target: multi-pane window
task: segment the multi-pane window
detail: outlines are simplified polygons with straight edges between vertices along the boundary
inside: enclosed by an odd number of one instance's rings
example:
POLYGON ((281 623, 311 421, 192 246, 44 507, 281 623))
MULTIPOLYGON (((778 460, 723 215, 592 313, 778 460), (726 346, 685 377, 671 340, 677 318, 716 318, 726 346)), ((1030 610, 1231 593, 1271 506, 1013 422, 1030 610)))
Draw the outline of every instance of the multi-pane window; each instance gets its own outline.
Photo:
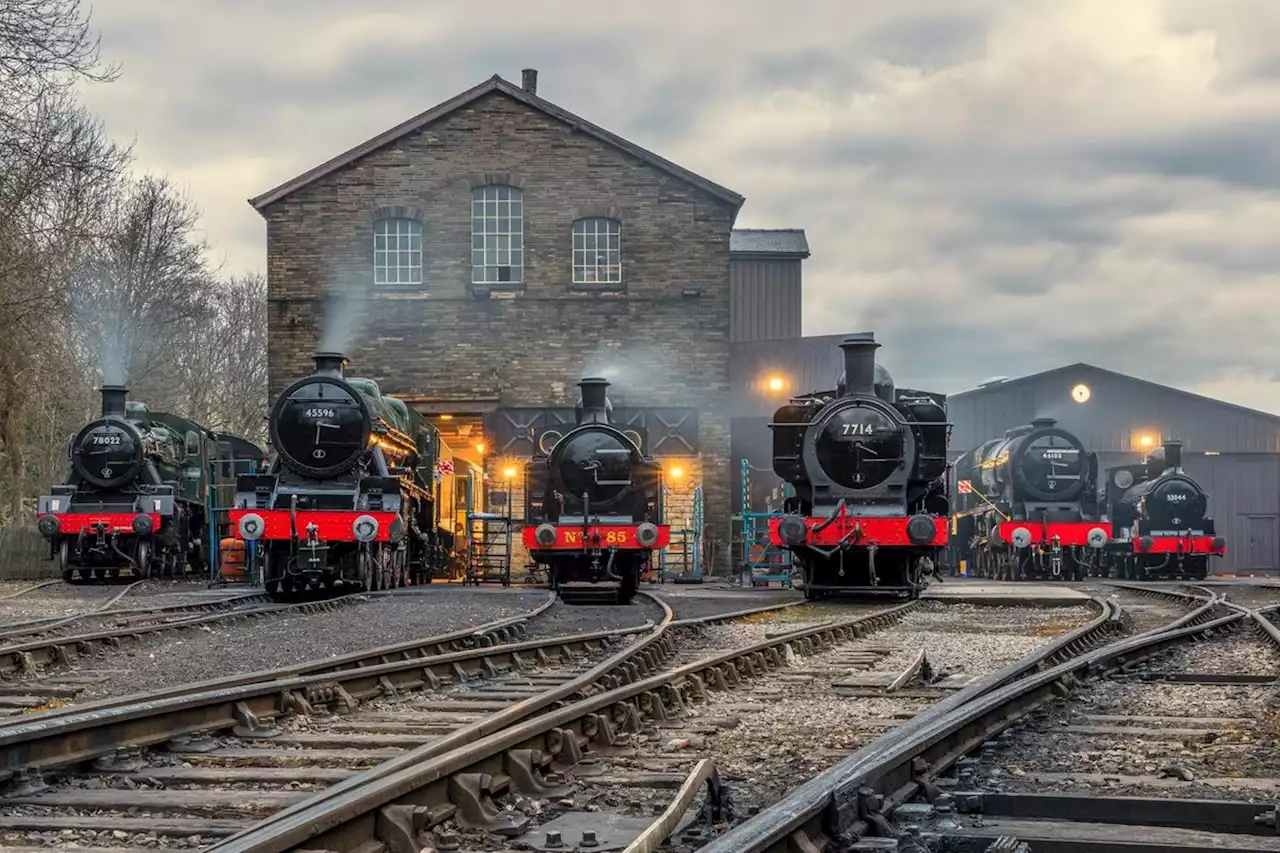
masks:
POLYGON ((422 254, 422 224, 414 219, 402 218, 387 218, 378 220, 374 224, 374 279, 376 284, 399 284, 416 285, 423 283, 422 254))
POLYGON ((578 284, 621 284, 620 233, 620 224, 616 219, 602 218, 588 218, 575 221, 573 225, 573 283, 578 284))
POLYGON ((516 187, 501 185, 489 185, 475 188, 472 195, 472 283, 523 283, 523 215, 522 192, 516 187))

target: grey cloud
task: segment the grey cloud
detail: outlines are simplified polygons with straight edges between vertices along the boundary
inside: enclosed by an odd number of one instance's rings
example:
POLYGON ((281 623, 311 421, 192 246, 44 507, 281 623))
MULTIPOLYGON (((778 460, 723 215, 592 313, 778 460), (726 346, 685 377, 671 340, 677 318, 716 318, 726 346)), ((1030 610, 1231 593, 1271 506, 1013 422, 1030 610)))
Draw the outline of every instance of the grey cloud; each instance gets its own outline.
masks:
POLYGON ((1274 376, 1280 325, 1258 302, 1273 293, 1280 260, 1263 220, 1280 216, 1280 157, 1272 143, 1280 129, 1280 49, 1267 34, 1270 11, 1184 0, 1154 4, 1113 28, 1090 24, 1010 31, 1065 12, 1061 2, 922 0, 910 4, 688 0, 585 8, 574 2, 489 2, 483 18, 386 0, 377 13, 401 14, 390 37, 319 43, 322 27, 361 21, 367 13, 337 0, 202 3, 113 0, 97 9, 107 54, 124 62, 124 79, 91 95, 116 133, 139 136, 140 150, 180 179, 204 181, 200 200, 220 227, 209 235, 237 269, 263 268, 265 239, 261 221, 243 200, 491 76, 517 79, 522 66, 540 69, 540 92, 556 103, 748 196, 740 226, 806 227, 813 252, 805 267, 807 334, 874 328, 885 346, 880 355, 901 383, 955 392, 991 375, 1018 375, 1081 360, 1183 386, 1262 374, 1274 376), (1060 116, 1044 105, 1073 104, 1074 87, 1101 79, 1115 84, 1092 90, 1086 107, 1060 116), (1194 319, 1183 334, 1156 333, 1166 316, 1194 319), (1209 55, 1187 47, 1186 34, 1212 33, 1209 55), (1172 68, 1167 80, 1146 77, 1149 67, 1172 68), (1151 98, 1133 97, 1134 87, 1152 87, 1151 98), (1056 53, 1062 40, 1080 48, 1056 53))

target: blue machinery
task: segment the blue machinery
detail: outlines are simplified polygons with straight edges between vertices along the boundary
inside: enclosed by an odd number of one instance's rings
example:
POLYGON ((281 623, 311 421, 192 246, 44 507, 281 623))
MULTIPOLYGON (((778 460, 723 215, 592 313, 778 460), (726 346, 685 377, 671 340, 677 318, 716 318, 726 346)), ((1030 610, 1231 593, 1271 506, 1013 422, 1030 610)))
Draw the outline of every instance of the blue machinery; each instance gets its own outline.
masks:
POLYGON ((732 517, 739 533, 738 542, 739 550, 738 571, 744 582, 749 574, 752 586, 777 582, 786 587, 790 587, 791 569, 791 552, 769 544, 769 523, 773 519, 782 517, 782 501, 791 494, 790 484, 782 483, 766 503, 764 512, 752 511, 751 466, 747 458, 741 460, 741 513, 732 517))

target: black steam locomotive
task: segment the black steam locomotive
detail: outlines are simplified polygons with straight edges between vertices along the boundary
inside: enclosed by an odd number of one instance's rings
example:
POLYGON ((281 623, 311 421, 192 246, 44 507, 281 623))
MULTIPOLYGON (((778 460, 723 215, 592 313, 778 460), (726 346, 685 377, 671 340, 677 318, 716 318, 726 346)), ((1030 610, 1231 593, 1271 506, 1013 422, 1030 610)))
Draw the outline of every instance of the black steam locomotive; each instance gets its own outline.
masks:
POLYGON ((612 424, 612 405, 606 394, 608 380, 587 377, 578 384, 582 393, 575 407, 575 427, 564 434, 544 455, 535 455, 525 470, 525 525, 522 538, 532 560, 546 567, 551 585, 567 603, 609 602, 627 603, 635 596, 642 572, 648 571, 655 552, 667 546, 671 531, 663 522, 663 482, 661 466, 634 439, 612 424))
POLYGON ((1079 580, 1099 568, 1110 533, 1109 526, 1101 520, 1095 486, 1097 479, 1097 454, 1087 451, 1079 439, 1050 418, 1038 418, 968 452, 955 463, 953 482, 957 526, 952 541, 953 559, 966 559, 973 567, 971 574, 1005 580, 1040 578, 1079 580))
POLYGON ((1140 464, 1114 467, 1106 470, 1105 498, 1112 535, 1106 554, 1106 562, 1112 574, 1119 578, 1138 580, 1165 578, 1204 579, 1208 573, 1210 559, 1225 555, 1226 541, 1216 534, 1214 522, 1207 512, 1208 495, 1182 468, 1181 441, 1167 440, 1140 464))
POLYGON ((149 410, 142 402, 127 401, 128 389, 117 385, 103 385, 101 415, 69 439, 67 450, 70 471, 66 481, 38 499, 37 527, 50 544, 50 558, 59 560, 63 580, 69 583, 113 581, 123 578, 173 577, 203 570, 210 555, 208 516, 210 480, 217 470, 246 471, 263 455, 263 450, 235 435, 214 432, 181 416, 149 410))
POLYGON ((877 345, 871 333, 850 337, 841 344, 846 367, 835 392, 798 397, 776 411, 773 421, 774 471, 793 486, 796 494, 786 500, 784 517, 770 521, 770 542, 790 550, 796 570, 793 582, 810 599, 842 592, 904 594, 915 599, 923 589, 947 540, 948 501, 944 479, 950 430, 943 395, 895 388, 891 375, 874 361, 877 345))
POLYGON ((431 581, 433 569, 445 560, 446 535, 435 522, 434 468, 440 444, 438 432, 419 414, 400 400, 384 396, 373 380, 345 377, 346 358, 338 353, 315 354, 315 372, 289 385, 275 402, 269 417, 270 440, 277 455, 268 473, 238 477, 236 507, 231 513, 239 538, 257 542, 264 551, 264 581, 269 595, 285 597, 308 590, 333 591, 336 587, 378 590, 431 581))

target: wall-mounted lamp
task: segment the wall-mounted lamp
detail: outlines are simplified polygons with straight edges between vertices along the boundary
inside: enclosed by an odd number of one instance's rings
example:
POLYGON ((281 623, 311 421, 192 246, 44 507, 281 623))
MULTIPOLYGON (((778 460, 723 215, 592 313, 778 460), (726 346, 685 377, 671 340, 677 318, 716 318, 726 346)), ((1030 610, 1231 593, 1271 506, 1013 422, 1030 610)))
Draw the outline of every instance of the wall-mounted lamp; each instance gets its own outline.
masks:
POLYGON ((1074 401, 1078 403, 1083 403, 1090 399, 1091 395, 1091 390, 1086 384, 1077 384, 1072 389, 1071 394, 1074 401))

